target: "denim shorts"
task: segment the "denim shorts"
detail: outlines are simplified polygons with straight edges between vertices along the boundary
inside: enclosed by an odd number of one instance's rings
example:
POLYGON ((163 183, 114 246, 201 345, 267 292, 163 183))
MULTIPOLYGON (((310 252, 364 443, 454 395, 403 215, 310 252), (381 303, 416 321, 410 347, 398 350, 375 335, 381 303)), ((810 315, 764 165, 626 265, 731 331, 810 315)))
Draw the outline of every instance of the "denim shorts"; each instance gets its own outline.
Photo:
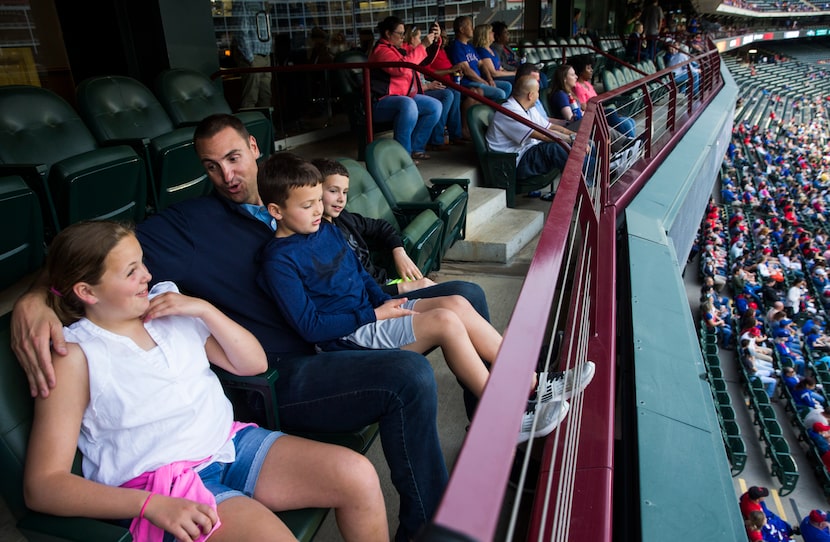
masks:
POLYGON ((265 458, 272 445, 283 433, 278 431, 272 431, 258 427, 247 427, 238 432, 233 439, 237 459, 232 463, 213 462, 201 469, 198 473, 206 488, 214 495, 217 505, 231 497, 242 496, 252 497, 255 486, 265 458))
MULTIPOLYGON (((349 335, 342 338, 343 341, 368 349, 395 349, 413 343, 416 339, 413 328, 412 315, 407 315, 402 317, 379 320, 362 326, 349 335)), ((404 308, 412 310, 418 299, 411 299, 400 305, 404 308)))

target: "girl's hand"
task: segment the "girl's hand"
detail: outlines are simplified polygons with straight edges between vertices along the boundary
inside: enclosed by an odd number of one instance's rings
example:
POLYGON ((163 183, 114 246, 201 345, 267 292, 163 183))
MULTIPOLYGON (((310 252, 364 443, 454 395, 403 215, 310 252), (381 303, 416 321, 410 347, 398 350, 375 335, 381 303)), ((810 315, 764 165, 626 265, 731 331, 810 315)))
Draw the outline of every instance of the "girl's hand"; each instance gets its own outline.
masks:
POLYGON ((183 315, 203 318, 206 313, 213 309, 213 306, 201 299, 191 297, 175 292, 165 292, 153 298, 150 302, 149 307, 143 318, 144 322, 160 317, 172 315, 183 315))
POLYGON ((144 517, 152 523, 175 536, 176 540, 185 541, 195 540, 201 535, 208 534, 213 528, 219 518, 215 510, 206 504, 202 504, 186 499, 169 497, 164 495, 154 494, 145 509, 144 517))
POLYGON ((418 313, 412 310, 403 308, 402 305, 408 300, 405 298, 397 298, 388 300, 381 305, 375 308, 375 312, 377 320, 381 320, 400 317, 407 315, 413 315, 418 313))
POLYGON ((438 90, 446 88, 444 84, 439 81, 432 81, 426 85, 428 91, 429 90, 438 90))

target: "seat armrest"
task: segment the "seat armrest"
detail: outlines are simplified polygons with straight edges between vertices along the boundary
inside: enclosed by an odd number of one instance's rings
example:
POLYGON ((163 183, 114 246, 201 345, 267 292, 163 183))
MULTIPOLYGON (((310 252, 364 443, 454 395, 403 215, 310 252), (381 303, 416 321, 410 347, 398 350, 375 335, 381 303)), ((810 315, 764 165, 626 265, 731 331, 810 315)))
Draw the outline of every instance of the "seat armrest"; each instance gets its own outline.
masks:
POLYGON ((424 203, 418 202, 402 202, 398 204, 400 211, 407 215, 419 213, 424 210, 430 210, 434 211, 440 217, 441 208, 439 203, 435 202, 428 202, 424 203))
POLYGON ((26 179, 45 178, 49 168, 44 164, 16 164, 12 165, 0 164, 0 175, 5 176, 18 175, 26 179))
POLYGON ((258 375, 250 376, 243 376, 235 375, 211 364, 212 370, 216 373, 226 393, 232 392, 228 395, 236 395, 236 397, 229 397, 234 404, 235 410, 250 408, 250 404, 240 404, 241 401, 248 401, 251 394, 258 394, 262 399, 264 411, 264 427, 271 430, 279 430, 278 407, 274 385, 279 375, 277 369, 269 367, 266 371, 258 375))
POLYGON ((442 186, 459 185, 463 190, 467 191, 470 184, 470 179, 466 178, 434 178, 430 179, 430 183, 436 186, 442 186))
POLYGON ((150 138, 128 138, 124 139, 111 139, 101 143, 101 146, 108 146, 127 145, 137 150, 135 151, 143 154, 143 149, 148 148, 150 144, 150 138))

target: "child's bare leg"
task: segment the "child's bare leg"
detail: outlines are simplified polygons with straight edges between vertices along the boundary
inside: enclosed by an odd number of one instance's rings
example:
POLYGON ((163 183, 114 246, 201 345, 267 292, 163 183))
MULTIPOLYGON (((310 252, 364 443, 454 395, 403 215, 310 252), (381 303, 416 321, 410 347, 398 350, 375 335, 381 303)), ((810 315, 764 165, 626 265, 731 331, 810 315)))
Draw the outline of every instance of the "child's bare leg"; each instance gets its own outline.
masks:
POLYGON ((269 450, 254 491, 254 498, 276 511, 310 507, 335 508, 336 520, 344 540, 351 542, 388 542, 389 536, 384 500, 376 472, 370 461, 363 456, 346 448, 291 436, 281 436, 269 450))
POLYGON ((450 310, 459 317, 479 357, 485 361, 493 364, 502 342, 502 336, 496 329, 475 310, 466 298, 456 295, 419 299, 414 309, 417 313, 424 312, 437 308, 450 310))
MULTIPOLYGON (((441 308, 424 311, 420 310, 413 317, 413 329, 416 339, 414 343, 404 346, 404 349, 421 352, 435 346, 440 346, 448 366, 460 381, 476 396, 480 397, 486 384, 489 374, 458 315, 449 310, 441 308)), ((424 308, 418 302, 416 310, 424 308)))

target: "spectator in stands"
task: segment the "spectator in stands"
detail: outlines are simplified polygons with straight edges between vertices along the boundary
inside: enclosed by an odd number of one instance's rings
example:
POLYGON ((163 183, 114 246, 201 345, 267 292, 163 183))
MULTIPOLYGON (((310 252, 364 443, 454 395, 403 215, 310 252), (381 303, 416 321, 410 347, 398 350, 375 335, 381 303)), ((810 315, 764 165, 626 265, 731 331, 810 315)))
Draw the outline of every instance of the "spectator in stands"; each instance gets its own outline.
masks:
POLYGON ((788 341, 790 334, 786 329, 778 329, 773 332, 774 334, 775 348, 779 359, 782 364, 787 364, 792 365, 801 376, 805 376, 805 361, 802 355, 798 352, 792 349, 788 341))
POLYGON ((830 542, 830 524, 828 521, 828 516, 826 512, 821 510, 815 509, 810 512, 802 521, 800 525, 802 539, 806 542, 830 542))
POLYGON ((374 32, 370 29, 361 29, 359 32, 357 49, 361 51, 368 57, 374 45, 375 40, 374 36, 374 32))
POLYGON ((492 48, 495 38, 493 29, 490 24, 477 25, 474 29, 473 41, 479 60, 479 69, 482 74, 486 74, 484 79, 491 78, 494 80, 509 82, 511 91, 515 73, 502 67, 499 57, 492 48))
MULTIPOLYGON (((516 153, 516 179, 521 180, 549 172, 552 168, 563 170, 568 157, 568 152, 564 146, 547 135, 526 126, 500 112, 496 112, 486 134, 487 145, 492 151, 516 153)), ((543 116, 535 106, 539 96, 539 82, 532 76, 517 77, 511 97, 502 105, 507 109, 548 130, 554 132, 554 136, 564 143, 572 144, 575 139, 575 133, 551 123, 547 117, 543 116)))
MULTIPOLYGON (((258 337, 272 364, 279 360, 280 377, 275 384, 281 427, 295 431, 324 432, 348 431, 374 420, 379 422, 381 434, 397 434, 399 438, 385 440, 383 447, 393 482, 401 497, 397 537, 411 538, 433 516, 445 487, 447 474, 436 428, 437 399, 433 370, 424 356, 407 351, 315 352, 314 346, 301 339, 288 325, 255 282, 258 268, 253 257, 272 236, 276 225, 262 206, 256 187, 258 146, 238 118, 225 114, 209 116, 198 125, 194 134, 195 148, 215 189, 211 195, 184 201, 137 224, 137 236, 143 247, 145 264, 155 276, 173 280, 183 289, 212 303, 258 337)), ((12 345, 29 379, 32 394, 46 396, 56 386, 49 347, 65 356, 66 343, 56 316, 44 303, 49 287, 40 282, 14 304, 12 345)), ((439 284, 430 289, 432 296, 462 294, 484 315, 487 307, 481 290, 477 285, 456 282, 439 284)))
POLYGON ((366 458, 346 448, 295 437, 234 421, 233 409, 209 363, 239 375, 257 375, 267 368, 267 356, 254 336, 204 300, 179 294, 175 283, 161 282, 149 289, 151 276, 142 263, 142 249, 131 229, 112 221, 79 222, 63 230, 51 243, 48 261, 49 303, 61 317, 68 346, 66 355, 55 360, 55 375, 63 382, 48 398, 38 399, 26 461, 25 482, 26 504, 34 510, 59 515, 129 520, 134 540, 161 540, 165 532, 180 540, 203 540, 215 532, 228 540, 262 540, 268 537, 292 537, 288 527, 271 511, 310 507, 334 507, 345 540, 386 542, 389 536, 383 497, 375 469, 366 458), (83 476, 75 475, 71 469, 78 448, 83 454, 83 476))
POLYGON ((643 24, 639 21, 634 23, 632 31, 627 33, 627 37, 625 53, 627 58, 633 61, 638 61, 642 58, 653 60, 648 50, 649 42, 644 38, 643 31, 643 24))
MULTIPOLYGON (((442 114, 442 104, 434 98, 419 92, 420 81, 416 72, 408 68, 388 67, 372 70, 371 79, 371 89, 374 102, 373 110, 375 121, 394 122, 394 137, 416 161, 431 158, 426 152, 426 144, 442 114)), ((371 53, 368 60, 372 62, 408 62, 416 64, 429 63, 435 56, 440 46, 440 28, 435 24, 423 40, 426 45, 420 44, 409 52, 403 49, 404 25, 398 17, 390 16, 382 20, 378 26, 380 36, 371 53)))
MULTIPOLYGON (((448 125, 452 122, 455 135, 460 138, 461 125, 460 120, 460 92, 457 99, 452 89, 447 88, 442 82, 437 80, 427 81, 423 74, 414 71, 414 75, 418 80, 418 91, 441 102, 441 114, 432 131, 426 147, 428 151, 442 151, 449 150, 449 141, 445 142, 445 132, 449 135, 448 125)), ((402 48, 410 55, 421 44, 421 31, 416 25, 409 25, 404 36, 402 48)), ((423 62, 434 62, 436 57, 428 58, 423 62)))
MULTIPOLYGON (((493 363, 501 343, 501 335, 460 296, 423 299, 394 299, 385 294, 367 272, 336 227, 321 218, 323 212, 321 174, 312 164, 293 154, 280 153, 271 156, 264 164, 257 181, 259 192, 270 214, 279 224, 275 236, 263 249, 258 281, 296 331, 321 351, 351 349, 398 349, 424 351, 440 345, 449 369, 477 396, 482 394, 490 373, 481 361, 493 363)), ((569 409, 566 398, 583 390, 593 377, 594 363, 586 362, 558 377, 534 376, 534 386, 539 385, 538 400, 529 400, 518 442, 549 434, 562 420, 569 409)))
MULTIPOLYGON (((580 106, 583 111, 586 107, 589 99, 598 95, 592 84, 593 74, 593 58, 589 55, 579 55, 569 60, 577 76, 577 81, 573 91, 576 98, 580 106)), ((633 118, 620 115, 617 111, 615 106, 612 105, 605 108, 604 112, 609 126, 629 138, 635 137, 636 133, 636 124, 633 118)))
POLYGON ((784 303, 787 314, 792 317, 798 314, 801 310, 802 305, 805 303, 804 297, 806 294, 806 280, 803 278, 796 278, 796 279, 788 290, 784 303))
MULTIPOLYGON (((674 79, 681 91, 685 92, 686 86, 685 84, 688 80, 690 71, 692 75, 693 83, 693 91, 696 96, 699 91, 700 69, 696 62, 691 62, 690 64, 681 66, 674 70, 674 79)), ((666 38, 666 52, 664 58, 666 68, 684 63, 692 58, 681 48, 681 45, 670 38, 666 38)))
POLYGON ((734 349, 732 342, 732 330, 730 325, 719 316, 711 303, 707 302, 701 307, 703 320, 709 331, 717 333, 721 346, 726 349, 734 349))
MULTIPOLYGON (((583 117, 583 111, 574 91, 578 83, 578 78, 573 67, 567 63, 556 68, 551 85, 551 92, 549 98, 549 110, 552 118, 571 130, 578 131, 583 117)), ((630 138, 620 133, 616 128, 609 126, 609 131, 611 139, 611 149, 614 154, 623 150, 630 138)))
MULTIPOLYGON (((239 68, 259 68, 271 66, 272 42, 270 20, 263 8, 263 2, 259 0, 254 1, 243 0, 234 6, 234 16, 239 18, 240 30, 234 37, 236 63, 239 68), (241 11, 237 13, 236 6, 240 6, 241 11)), ((242 73, 242 95, 239 108, 270 107, 272 94, 271 87, 271 72, 242 73)))
POLYGON ((803 420, 805 427, 811 427, 816 423, 820 423, 826 425, 830 425, 830 405, 826 404, 822 409, 810 409, 805 416, 803 420))
POLYGON ((752 486, 739 498, 739 503, 742 515, 744 520, 749 519, 751 512, 756 511, 760 511, 764 513, 767 519, 767 523, 772 525, 777 531, 781 531, 790 537, 794 534, 798 534, 798 530, 768 509, 764 501, 765 497, 769 496, 769 491, 766 487, 752 486))
MULTIPOLYGON (((494 41, 491 46, 492 51, 495 53, 503 70, 516 73, 515 72, 521 63, 509 45, 510 41, 510 34, 506 23, 502 21, 493 21, 492 26, 494 37, 494 41)), ((545 88, 544 84, 541 88, 545 88)))
POLYGON ((467 63, 463 68, 463 75, 462 83, 465 87, 482 89, 486 98, 499 102, 503 101, 511 94, 510 82, 495 80, 480 71, 478 66, 480 59, 474 47, 470 42, 472 40, 474 31, 472 18, 468 16, 459 16, 453 21, 454 39, 448 48, 447 53, 451 61, 456 64, 466 61, 467 63))
MULTIPOLYGON (((473 97, 462 96, 461 92, 447 85, 451 82, 460 83, 467 62, 463 61, 453 65, 446 52, 449 42, 445 29, 441 30, 442 44, 429 68, 435 80, 443 82, 453 94, 454 101, 446 122, 451 144, 462 145, 472 140, 468 128, 466 114, 467 109, 477 102, 473 97)), ((479 89, 469 89, 473 92, 483 96, 483 91, 479 89)))
POLYGON ((816 422, 811 426, 809 427, 807 432, 819 455, 819 456, 823 456, 826 452, 830 451, 830 430, 830 425, 820 422, 816 422))
POLYGON ((795 389, 801 379, 795 371, 794 367, 790 366, 784 366, 781 370, 781 379, 782 381, 790 392, 791 396, 795 393, 795 389))
POLYGON ((803 406, 812 409, 814 408, 819 409, 823 408, 826 402, 824 396, 817 391, 817 385, 815 379, 811 376, 804 376, 795 388, 793 392, 793 397, 794 401, 797 406, 803 406))
POLYGON ((642 14, 642 9, 640 5, 633 5, 629 4, 628 7, 629 11, 623 31, 624 36, 628 36, 633 32, 639 23, 640 28, 640 33, 642 33, 642 24, 640 21, 642 14))
POLYGON ((747 375, 747 378, 751 381, 756 379, 761 382, 770 398, 773 398, 777 382, 773 377, 774 371, 760 368, 752 352, 748 347, 750 339, 742 339, 739 355, 747 375))
POLYGON ((652 60, 656 59, 657 41, 665 22, 663 11, 659 5, 657 0, 645 0, 643 10, 642 19, 647 46, 644 53, 644 57, 652 60))
POLYGON ((761 511, 755 510, 750 512, 749 516, 745 521, 745 525, 747 532, 749 542, 764 541, 763 529, 767 524, 767 520, 765 514, 761 511))

